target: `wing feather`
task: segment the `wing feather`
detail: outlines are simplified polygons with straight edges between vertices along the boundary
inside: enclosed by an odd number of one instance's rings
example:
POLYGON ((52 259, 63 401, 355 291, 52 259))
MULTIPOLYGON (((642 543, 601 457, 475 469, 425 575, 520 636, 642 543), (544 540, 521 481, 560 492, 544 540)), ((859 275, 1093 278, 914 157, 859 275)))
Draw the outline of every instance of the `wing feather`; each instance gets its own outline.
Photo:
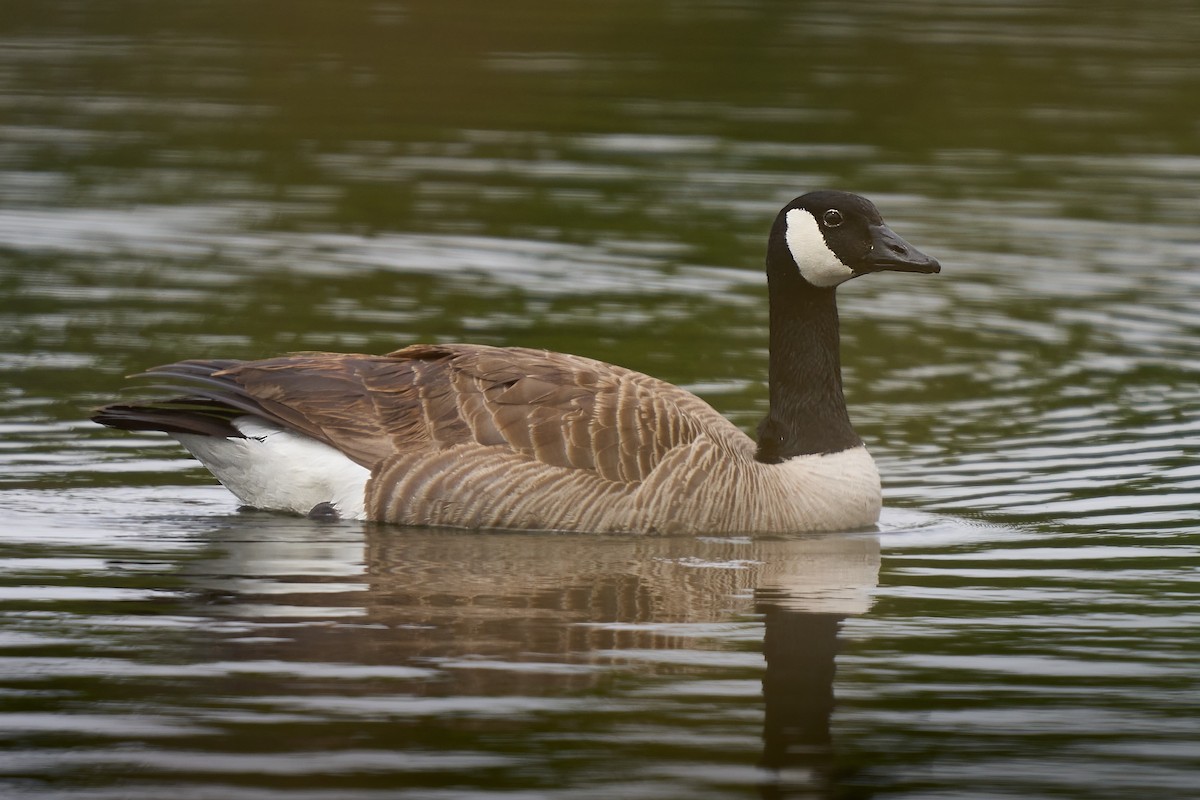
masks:
POLYGON ((699 398, 669 384, 629 370, 577 356, 518 348, 499 348, 477 345, 414 345, 383 356, 323 353, 305 353, 257 361, 187 361, 152 369, 147 373, 187 384, 190 394, 265 418, 329 444, 370 469, 400 454, 468 445, 499 448, 549 466, 591 471, 604 480, 631 483, 645 479, 668 452, 704 436, 738 450, 753 449, 750 440, 699 398))

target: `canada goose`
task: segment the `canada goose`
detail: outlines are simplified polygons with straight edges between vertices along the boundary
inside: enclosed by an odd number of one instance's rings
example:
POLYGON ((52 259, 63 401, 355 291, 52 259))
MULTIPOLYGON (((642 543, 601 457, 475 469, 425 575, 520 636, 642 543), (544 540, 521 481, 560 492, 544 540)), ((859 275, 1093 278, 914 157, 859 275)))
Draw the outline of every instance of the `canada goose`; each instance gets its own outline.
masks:
POLYGON ((863 528, 876 523, 882 500, 876 466, 849 421, 842 388, 835 287, 851 278, 882 270, 936 274, 941 266, 894 234, 868 199, 841 191, 815 191, 795 199, 780 211, 769 234, 766 261, 769 291, 769 412, 759 427, 757 443, 699 398, 682 389, 640 373, 584 357, 532 349, 464 344, 412 345, 386 355, 303 353, 255 361, 189 360, 151 369, 146 373, 186 387, 187 396, 133 405, 112 405, 98 409, 94 421, 121 429, 163 431, 175 437, 247 506, 302 514, 451 527, 714 534, 740 532, 772 533, 863 528))

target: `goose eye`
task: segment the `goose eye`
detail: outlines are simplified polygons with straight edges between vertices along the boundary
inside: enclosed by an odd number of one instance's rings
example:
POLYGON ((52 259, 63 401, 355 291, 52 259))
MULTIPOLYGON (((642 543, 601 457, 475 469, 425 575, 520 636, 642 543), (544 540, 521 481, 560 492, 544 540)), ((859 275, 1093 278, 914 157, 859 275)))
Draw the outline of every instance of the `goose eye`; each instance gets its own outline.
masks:
POLYGON ((844 221, 842 213, 835 209, 825 211, 822 217, 823 224, 829 228, 835 228, 840 226, 844 221))

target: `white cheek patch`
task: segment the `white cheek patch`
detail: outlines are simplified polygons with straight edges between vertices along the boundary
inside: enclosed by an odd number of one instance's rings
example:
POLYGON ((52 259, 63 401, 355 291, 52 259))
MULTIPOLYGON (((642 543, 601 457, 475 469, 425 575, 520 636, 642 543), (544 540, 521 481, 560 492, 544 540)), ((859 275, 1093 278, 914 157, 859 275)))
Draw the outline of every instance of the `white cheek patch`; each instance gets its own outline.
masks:
POLYGON ((786 215, 786 243, 801 274, 810 284, 820 287, 833 287, 853 277, 854 271, 842 263, 827 245, 814 217, 804 209, 792 209, 786 215))

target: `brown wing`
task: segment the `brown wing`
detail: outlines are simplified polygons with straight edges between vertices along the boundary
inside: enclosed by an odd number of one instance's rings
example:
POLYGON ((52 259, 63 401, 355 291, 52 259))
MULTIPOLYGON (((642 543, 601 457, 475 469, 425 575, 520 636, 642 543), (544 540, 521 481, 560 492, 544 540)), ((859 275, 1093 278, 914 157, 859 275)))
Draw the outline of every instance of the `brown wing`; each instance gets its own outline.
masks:
POLYGON ((498 446, 551 466, 591 470, 608 481, 635 482, 645 478, 666 453, 703 435, 737 449, 754 448, 750 440, 699 398, 679 388, 639 373, 577 356, 535 350, 474 345, 414 345, 384 356, 311 353, 236 364, 190 361, 150 370, 151 374, 188 379, 198 385, 197 394, 264 417, 324 441, 370 469, 397 453, 443 449, 462 444, 498 446))

